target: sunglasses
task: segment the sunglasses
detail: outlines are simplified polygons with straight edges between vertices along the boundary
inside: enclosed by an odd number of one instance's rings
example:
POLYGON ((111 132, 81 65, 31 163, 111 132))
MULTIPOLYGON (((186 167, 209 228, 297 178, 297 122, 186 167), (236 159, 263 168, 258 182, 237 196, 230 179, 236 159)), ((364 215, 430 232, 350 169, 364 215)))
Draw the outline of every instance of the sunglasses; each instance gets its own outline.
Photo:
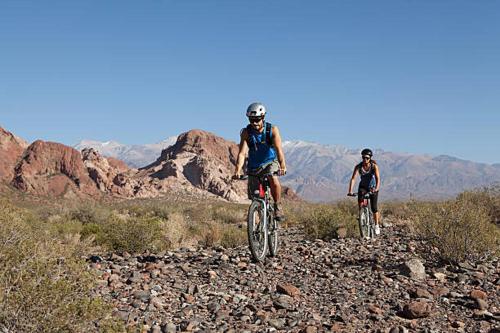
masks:
POLYGON ((263 118, 261 117, 249 117, 249 122, 252 123, 256 123, 260 122, 263 118))
POLYGON ((370 160, 371 157, 369 156, 363 156, 362 159, 365 160, 370 160))

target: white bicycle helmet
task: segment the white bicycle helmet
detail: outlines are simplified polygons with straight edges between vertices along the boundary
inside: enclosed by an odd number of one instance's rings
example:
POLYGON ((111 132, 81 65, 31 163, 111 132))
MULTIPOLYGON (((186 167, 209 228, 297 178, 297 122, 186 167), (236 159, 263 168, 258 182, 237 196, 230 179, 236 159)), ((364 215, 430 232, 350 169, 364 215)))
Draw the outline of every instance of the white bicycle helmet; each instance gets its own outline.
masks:
POLYGON ((246 116, 249 117, 264 117, 266 113, 266 109, 264 105, 261 103, 256 102, 249 105, 246 112, 246 116))

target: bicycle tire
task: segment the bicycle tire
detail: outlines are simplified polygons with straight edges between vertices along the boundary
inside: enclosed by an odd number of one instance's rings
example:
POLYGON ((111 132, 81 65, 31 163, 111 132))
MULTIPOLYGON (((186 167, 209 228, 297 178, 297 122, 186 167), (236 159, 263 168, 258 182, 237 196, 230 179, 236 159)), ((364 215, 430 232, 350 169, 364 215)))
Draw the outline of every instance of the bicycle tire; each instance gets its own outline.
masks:
POLYGON ((249 246, 250 251, 252 256, 255 261, 260 262, 264 260, 268 249, 268 237, 267 230, 265 230, 265 225, 263 209, 265 209, 262 203, 258 201, 252 201, 252 202, 249 208, 247 220, 247 231, 249 246))
POLYGON ((359 217, 358 221, 359 225, 359 229, 361 238, 370 237, 369 220, 369 214, 368 207, 364 207, 360 209, 359 213, 359 217))
POLYGON ((375 223, 372 211, 371 212, 371 208, 368 212, 368 218, 369 216, 368 224, 369 236, 370 238, 374 238, 376 237, 375 230, 375 223))
POLYGON ((273 211, 269 211, 269 221, 268 228, 269 236, 268 234, 269 251, 269 255, 272 257, 276 256, 278 252, 279 244, 279 240, 278 223, 275 218, 274 213, 273 211))

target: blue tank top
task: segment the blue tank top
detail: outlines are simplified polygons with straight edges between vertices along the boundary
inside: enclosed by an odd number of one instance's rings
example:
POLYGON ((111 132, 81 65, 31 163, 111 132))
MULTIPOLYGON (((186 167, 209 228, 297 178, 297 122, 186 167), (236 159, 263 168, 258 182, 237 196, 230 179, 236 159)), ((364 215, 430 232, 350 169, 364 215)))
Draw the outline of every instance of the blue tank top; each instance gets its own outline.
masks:
MULTIPOLYGON (((273 146, 268 144, 266 141, 266 126, 273 126, 266 122, 263 131, 260 133, 251 127, 247 128, 249 152, 248 161, 248 169, 253 170, 257 169, 275 160, 277 156, 276 152, 273 146)), ((271 138, 272 140, 272 131, 270 131, 271 138)))

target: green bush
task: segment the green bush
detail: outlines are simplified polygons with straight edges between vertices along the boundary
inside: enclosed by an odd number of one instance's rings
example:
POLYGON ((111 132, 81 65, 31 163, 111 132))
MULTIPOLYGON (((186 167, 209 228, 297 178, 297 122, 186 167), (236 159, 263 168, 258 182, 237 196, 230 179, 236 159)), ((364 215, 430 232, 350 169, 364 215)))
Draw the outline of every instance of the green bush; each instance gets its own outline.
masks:
POLYGON ((466 260, 474 260, 491 255, 498 254, 499 248, 499 228, 492 223, 488 203, 478 199, 477 194, 465 193, 460 195, 457 199, 447 202, 413 206, 415 219, 415 227, 417 234, 427 241, 428 245, 438 250, 437 255, 442 260, 453 263, 457 263, 466 260))
POLYGON ((165 249, 167 245, 164 232, 164 221, 156 217, 138 217, 122 218, 117 216, 113 216, 106 222, 98 227, 92 226, 99 232, 95 235, 97 243, 105 245, 110 251, 126 251, 132 253, 138 253, 146 251, 159 251, 165 249))
POLYGON ((0 329, 10 332, 73 332, 122 331, 121 327, 111 319, 111 307, 101 299, 92 297, 95 278, 87 269, 85 263, 81 258, 93 250, 89 242, 82 242, 77 235, 61 237, 32 218, 29 213, 18 209, 4 202, 0 202, 0 329))
POLYGON ((457 199, 460 200, 464 200, 472 202, 474 205, 484 207, 486 211, 490 217, 491 221, 495 223, 500 223, 500 197, 497 189, 492 188, 478 191, 470 191, 464 192, 459 195, 457 199))
POLYGON ((301 222, 308 238, 328 240, 338 237, 338 232, 341 227, 346 228, 347 236, 353 236, 360 233, 356 232, 357 224, 356 215, 353 214, 350 208, 327 205, 312 205, 301 218, 301 222))

